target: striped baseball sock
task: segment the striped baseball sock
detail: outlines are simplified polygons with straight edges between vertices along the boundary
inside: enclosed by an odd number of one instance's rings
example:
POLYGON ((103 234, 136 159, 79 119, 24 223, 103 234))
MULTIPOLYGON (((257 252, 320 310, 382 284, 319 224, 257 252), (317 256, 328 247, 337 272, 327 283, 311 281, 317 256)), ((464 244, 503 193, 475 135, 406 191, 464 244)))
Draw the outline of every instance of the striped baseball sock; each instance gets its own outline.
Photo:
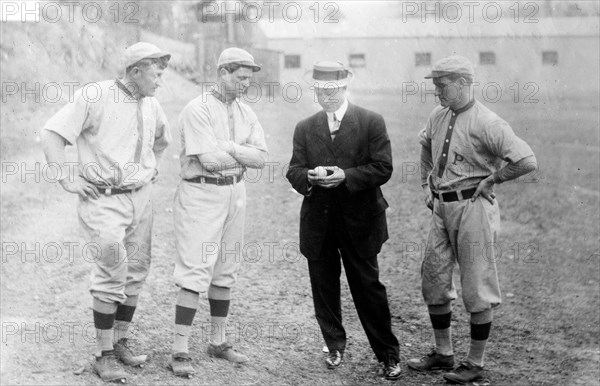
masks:
POLYGON ((471 335, 470 349, 468 354, 467 361, 473 364, 480 366, 484 366, 484 357, 486 345, 491 329, 491 323, 493 318, 493 314, 491 308, 485 311, 477 313, 471 313, 470 335, 471 335))
POLYGON ((175 316, 175 331, 174 342, 172 348, 173 353, 189 353, 188 342, 192 325, 199 303, 199 293, 181 287, 177 297, 175 316))
POLYGON ((113 350, 113 346, 114 324, 117 307, 117 303, 111 302, 104 302, 96 298, 93 298, 93 315, 94 325, 96 329, 96 349, 95 356, 101 356, 103 351, 108 351, 113 350))
POLYGON ((214 286, 215 285, 210 285, 208 293, 208 298, 210 307, 211 319, 211 330, 209 334, 210 343, 218 345, 226 341, 226 333, 227 317, 230 304, 230 288, 214 286))
POLYGON ((442 305, 436 305, 428 306, 428 309, 432 326, 434 330, 435 350, 438 354, 445 355, 453 355, 453 349, 451 337, 451 303, 447 303, 442 305))
POLYGON ((128 329, 131 322, 136 309, 137 304, 138 300, 138 295, 133 295, 127 297, 126 301, 122 304, 118 305, 116 312, 115 322, 114 327, 114 342, 118 342, 120 339, 127 338, 128 329))

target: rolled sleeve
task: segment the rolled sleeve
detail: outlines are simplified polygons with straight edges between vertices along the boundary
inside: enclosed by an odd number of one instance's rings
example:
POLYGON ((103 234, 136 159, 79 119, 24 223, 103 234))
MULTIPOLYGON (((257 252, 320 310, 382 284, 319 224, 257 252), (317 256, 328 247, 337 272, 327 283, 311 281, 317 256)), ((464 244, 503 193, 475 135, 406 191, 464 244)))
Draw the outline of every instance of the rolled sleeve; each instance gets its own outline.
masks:
POLYGON ((504 120, 497 120, 490 123, 488 127, 485 131, 485 141, 487 146, 491 153, 507 162, 514 163, 519 161, 527 157, 534 155, 533 151, 527 143, 516 135, 510 126, 504 120))
POLYGON ((74 95, 74 99, 62 108, 53 116, 48 120, 44 126, 44 130, 52 131, 58 134, 68 141, 70 145, 74 145, 79 136, 84 129, 85 123, 89 113, 89 104, 83 96, 82 90, 78 90, 74 95))
POLYGON ((162 153, 168 146, 172 141, 172 136, 169 124, 165 114, 161 106, 157 103, 156 107, 157 109, 157 124, 155 134, 155 139, 153 149, 154 153, 162 153))
POLYGON ((210 113, 208 108, 205 104, 199 103, 194 103, 187 106, 181 114, 180 119, 180 128, 185 138, 185 147, 184 151, 186 156, 197 155, 220 151, 217 140, 210 123, 210 113))

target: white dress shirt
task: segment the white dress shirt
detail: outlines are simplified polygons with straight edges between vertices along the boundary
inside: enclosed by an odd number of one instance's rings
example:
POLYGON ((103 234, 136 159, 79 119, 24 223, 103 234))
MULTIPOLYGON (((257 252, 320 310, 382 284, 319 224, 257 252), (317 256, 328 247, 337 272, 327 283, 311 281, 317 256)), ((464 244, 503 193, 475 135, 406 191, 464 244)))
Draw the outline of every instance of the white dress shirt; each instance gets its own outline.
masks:
POLYGON ((332 140, 335 136, 335 135, 339 129, 340 124, 346 112, 348 107, 348 102, 346 98, 343 103, 337 111, 333 112, 326 112, 327 116, 328 124, 330 131, 332 135, 332 140), (335 115, 335 121, 334 118, 334 113, 335 115))

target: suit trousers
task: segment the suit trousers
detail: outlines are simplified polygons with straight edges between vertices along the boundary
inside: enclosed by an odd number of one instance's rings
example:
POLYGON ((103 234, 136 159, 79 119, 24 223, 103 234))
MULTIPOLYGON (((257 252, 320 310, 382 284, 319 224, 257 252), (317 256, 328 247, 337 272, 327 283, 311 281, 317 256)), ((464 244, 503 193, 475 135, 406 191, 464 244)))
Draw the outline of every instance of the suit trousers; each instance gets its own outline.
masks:
POLYGON ((352 296, 360 320, 372 348, 380 362, 399 361, 399 351, 398 342, 392 331, 391 324, 391 319, 385 286, 379 280, 379 269, 376 255, 368 258, 359 256, 355 250, 339 210, 332 210, 329 217, 326 240, 318 259, 308 260, 308 265, 316 317, 325 341, 330 352, 334 350, 344 351, 346 344, 346 333, 342 323, 340 292, 341 256, 352 296))

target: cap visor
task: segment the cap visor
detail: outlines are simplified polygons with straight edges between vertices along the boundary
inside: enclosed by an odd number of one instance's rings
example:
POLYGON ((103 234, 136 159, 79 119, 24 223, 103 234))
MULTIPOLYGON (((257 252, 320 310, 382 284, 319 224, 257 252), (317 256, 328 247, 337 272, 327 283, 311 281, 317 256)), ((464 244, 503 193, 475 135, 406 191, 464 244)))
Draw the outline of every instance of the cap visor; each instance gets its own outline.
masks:
POLYGON ((154 59, 155 58, 166 58, 167 61, 170 60, 171 56, 171 54, 167 54, 167 53, 160 52, 160 53, 153 54, 145 57, 146 58, 154 59))

